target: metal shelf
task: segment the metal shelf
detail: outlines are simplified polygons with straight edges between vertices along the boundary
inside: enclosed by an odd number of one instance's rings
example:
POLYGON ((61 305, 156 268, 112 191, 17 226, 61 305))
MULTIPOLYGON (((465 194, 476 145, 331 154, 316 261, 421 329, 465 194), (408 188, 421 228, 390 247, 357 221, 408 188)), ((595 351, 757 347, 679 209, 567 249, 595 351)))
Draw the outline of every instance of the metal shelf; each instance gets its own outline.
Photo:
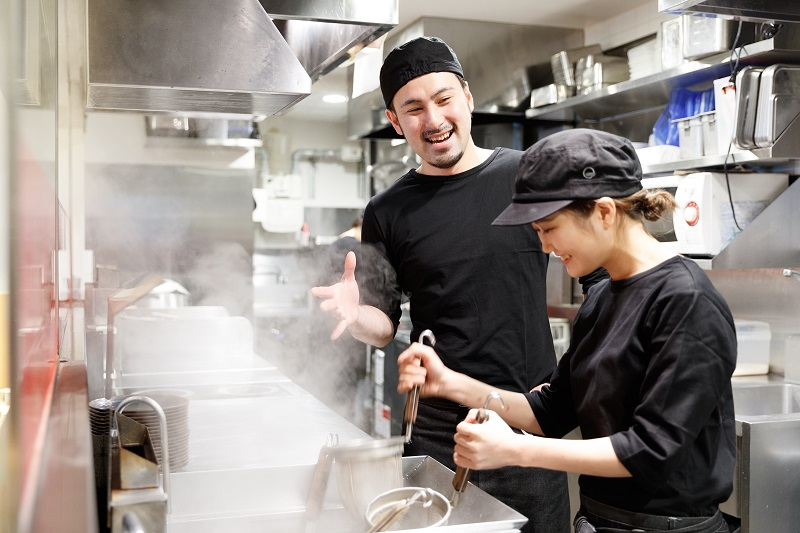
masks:
MULTIPOLYGON (((570 122, 603 122, 667 105, 671 90, 675 88, 685 88, 708 83, 714 80, 731 74, 731 60, 736 54, 727 52, 694 61, 688 62, 671 69, 645 77, 618 83, 591 94, 572 97, 562 102, 545 107, 526 110, 525 115, 528 119, 570 122)), ((739 67, 750 65, 768 65, 778 63, 800 63, 800 32, 794 25, 786 28, 773 38, 750 44, 737 50, 739 54, 739 67)))
POLYGON ((736 18, 745 20, 771 22, 778 21, 800 22, 800 7, 796 2, 789 0, 765 0, 750 3, 739 0, 658 0, 658 11, 679 14, 688 14, 701 13, 712 14, 728 18, 736 18))
MULTIPOLYGON (((522 123, 526 119, 524 111, 499 111, 480 109, 476 109, 472 114, 472 125, 494 124, 501 123, 522 123)), ((379 122, 374 125, 371 130, 358 136, 359 139, 402 139, 403 137, 397 133, 382 113, 378 118, 379 122)))
POLYGON ((225 139, 213 138, 167 137, 147 136, 144 146, 158 148, 197 148, 214 147, 229 148, 248 149, 262 147, 262 139, 240 138, 229 138, 225 139))
POLYGON ((738 166, 757 166, 762 169, 770 167, 784 167, 779 171, 792 173, 796 173, 800 164, 795 158, 785 155, 778 155, 770 147, 751 151, 741 150, 734 151, 729 154, 719 154, 701 157, 688 160, 684 159, 649 165, 642 165, 642 171, 645 176, 651 176, 669 174, 676 172, 691 172, 700 169, 720 169, 724 167, 727 159, 727 167, 731 169, 738 166))

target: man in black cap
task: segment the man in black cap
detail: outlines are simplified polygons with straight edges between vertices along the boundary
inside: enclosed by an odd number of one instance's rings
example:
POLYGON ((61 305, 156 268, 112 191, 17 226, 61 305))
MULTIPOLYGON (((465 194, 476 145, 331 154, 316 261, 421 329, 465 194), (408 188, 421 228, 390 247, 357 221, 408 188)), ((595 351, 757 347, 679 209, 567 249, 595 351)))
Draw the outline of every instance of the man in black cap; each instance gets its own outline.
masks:
MULTIPOLYGON (((362 228, 362 246, 374 245, 390 264, 397 281, 396 297, 387 304, 357 288, 355 273, 355 254, 348 254, 341 283, 328 287, 315 287, 312 294, 325 299, 320 306, 341 320, 331 336, 335 339, 346 330, 359 340, 379 347, 392 341, 401 316, 400 293, 409 296, 413 341, 427 328, 435 334, 436 349, 448 366, 500 389, 526 392, 548 380, 556 362, 547 313, 545 282, 548 258, 530 225, 511 229, 492 226, 492 221, 510 203, 521 152, 504 148, 492 150, 476 147, 471 136, 471 114, 475 106, 461 66, 452 48, 436 37, 419 37, 390 51, 379 74, 388 119, 421 159, 421 164, 372 199, 366 207, 362 228)), ((542 469, 508 467, 495 470, 474 472, 470 481, 529 518, 524 530, 551 533, 569 532, 569 506, 566 474, 542 469)), ((455 428, 468 412, 463 405, 440 398, 422 397, 410 444, 406 446, 405 455, 430 455, 452 469, 455 428)))

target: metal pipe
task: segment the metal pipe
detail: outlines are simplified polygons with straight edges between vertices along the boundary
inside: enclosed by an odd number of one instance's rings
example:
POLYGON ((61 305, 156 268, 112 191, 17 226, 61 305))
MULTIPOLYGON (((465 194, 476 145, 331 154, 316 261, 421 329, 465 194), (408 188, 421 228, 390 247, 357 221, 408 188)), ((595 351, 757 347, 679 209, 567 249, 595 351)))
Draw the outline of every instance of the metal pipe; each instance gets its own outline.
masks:
POLYGON ((297 149, 292 154, 292 174, 297 174, 297 167, 300 160, 308 160, 314 163, 320 160, 331 160, 342 161, 340 151, 331 149, 330 150, 306 149, 297 149))
POLYGON ((798 271, 790 269, 783 269, 783 273, 782 271, 783 276, 788 277, 794 277, 799 280, 800 280, 800 271, 798 271))
MULTIPOLYGON (((167 501, 167 514, 171 509, 170 485, 169 445, 168 441, 166 416, 160 405, 154 399, 144 396, 130 396, 123 399, 117 407, 111 422, 111 432, 112 442, 119 437, 117 415, 121 414, 123 410, 131 404, 139 402, 147 404, 155 411, 159 421, 161 452, 161 465, 163 476, 163 489, 166 495, 167 501)), ((113 469, 109 468, 109 477, 113 469)), ((109 493, 109 503, 111 500, 109 493)))

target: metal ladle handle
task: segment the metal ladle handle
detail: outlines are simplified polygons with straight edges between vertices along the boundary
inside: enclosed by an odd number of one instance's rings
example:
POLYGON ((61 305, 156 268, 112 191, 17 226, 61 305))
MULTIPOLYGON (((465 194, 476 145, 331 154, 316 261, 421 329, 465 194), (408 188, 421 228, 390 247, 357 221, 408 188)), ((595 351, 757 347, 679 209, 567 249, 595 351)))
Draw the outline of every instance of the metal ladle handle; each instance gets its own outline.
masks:
POLYGON ((318 461, 313 473, 311 486, 307 500, 305 520, 306 520, 306 533, 314 533, 316 530, 317 521, 320 515, 333 461, 334 448, 338 445, 338 434, 334 433, 329 433, 324 444, 320 451, 318 461))
MULTIPOLYGON (((416 422, 419 400, 419 386, 415 386, 408 394, 404 411, 405 435, 405 443, 410 442, 414 423, 416 422)), ((435 346, 436 341, 432 330, 426 329, 420 335, 418 343, 424 344, 424 340, 428 339, 431 346, 435 346)))
MULTIPOLYGON (((470 476, 471 471, 469 468, 458 466, 453 481, 453 486, 455 491, 451 500, 452 505, 454 506, 457 500, 458 495, 465 489, 470 476)), ((505 408, 504 401, 499 393, 493 391, 488 394, 485 400, 483 407, 478 410, 475 423, 481 424, 487 420, 488 418, 486 411, 492 399, 498 399, 501 404, 501 409, 505 408)))

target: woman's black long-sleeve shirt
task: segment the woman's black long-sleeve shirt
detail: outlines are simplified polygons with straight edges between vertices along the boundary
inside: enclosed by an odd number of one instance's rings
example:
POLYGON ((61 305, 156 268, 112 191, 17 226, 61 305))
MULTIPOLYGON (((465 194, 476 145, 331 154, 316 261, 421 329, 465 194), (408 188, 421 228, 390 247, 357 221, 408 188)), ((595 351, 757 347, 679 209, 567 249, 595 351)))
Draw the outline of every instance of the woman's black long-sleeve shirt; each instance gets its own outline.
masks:
POLYGON ((702 271, 693 261, 677 256, 645 272, 623 280, 601 282, 591 289, 575 320, 571 344, 542 394, 528 393, 529 402, 545 435, 559 438, 579 425, 583 439, 609 437, 620 461, 631 473, 633 478, 607 478, 583 475, 580 479, 581 493, 597 501, 632 511, 671 516, 708 516, 731 494, 735 456, 735 423, 730 379, 735 366, 737 349, 733 319, 726 303, 702 271))

